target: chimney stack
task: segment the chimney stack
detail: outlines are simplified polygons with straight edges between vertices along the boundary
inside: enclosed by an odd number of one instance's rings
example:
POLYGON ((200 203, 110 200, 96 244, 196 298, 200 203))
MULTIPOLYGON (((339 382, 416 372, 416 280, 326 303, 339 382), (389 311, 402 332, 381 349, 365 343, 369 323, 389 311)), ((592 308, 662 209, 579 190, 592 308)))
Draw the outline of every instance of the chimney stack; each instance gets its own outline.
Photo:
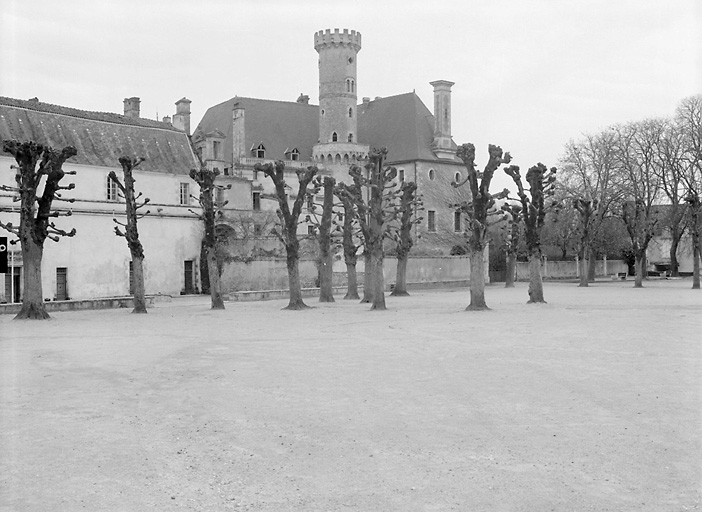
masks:
POLYGON ((187 135, 190 135, 190 108, 191 100, 184 97, 175 103, 176 107, 176 112, 173 116, 172 124, 176 128, 186 132, 187 135))
POLYGON ((453 82, 442 80, 430 82, 434 89, 434 137, 432 145, 432 149, 436 156, 440 158, 452 158, 455 154, 451 133, 451 88, 454 84, 453 82))
POLYGON ((305 95, 301 93, 299 97, 296 99, 297 103, 304 104, 309 104, 309 99, 310 99, 308 95, 305 95))
POLYGON ((124 98, 124 116, 132 118, 140 118, 140 97, 132 97, 130 98, 124 98))

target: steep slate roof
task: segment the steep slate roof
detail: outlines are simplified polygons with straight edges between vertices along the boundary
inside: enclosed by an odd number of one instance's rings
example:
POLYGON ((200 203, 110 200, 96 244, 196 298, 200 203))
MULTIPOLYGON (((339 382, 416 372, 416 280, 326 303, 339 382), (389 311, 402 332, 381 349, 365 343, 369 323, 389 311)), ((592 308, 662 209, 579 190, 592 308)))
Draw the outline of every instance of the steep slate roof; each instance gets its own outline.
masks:
MULTIPOLYGON (((264 143, 267 158, 286 159, 284 150, 296 148, 300 151, 300 160, 311 160, 312 148, 319 139, 319 106, 300 103, 235 97, 208 109, 195 132, 194 140, 217 129, 228 135, 224 143, 224 155, 232 155, 232 111, 236 104, 245 109, 245 135, 247 156, 251 156, 249 150, 260 143, 264 143)), ((398 162, 412 160, 438 161, 432 150, 434 117, 414 92, 382 98, 358 106, 358 142, 373 147, 388 147, 388 162, 398 162)))
POLYGON ((413 92, 374 100, 366 104, 358 105, 358 139, 361 143, 369 144, 373 147, 388 147, 387 161, 390 163, 417 160, 439 161, 431 149, 433 140, 434 117, 416 94, 413 92))
POLYGON ((59 149, 67 145, 74 145, 79 153, 70 159, 69 163, 114 168, 120 168, 118 160, 120 156, 133 156, 146 158, 139 168, 144 171, 167 172, 187 175, 191 168, 198 166, 186 133, 166 123, 138 118, 132 118, 113 113, 91 112, 39 102, 33 99, 29 101, 0 97, 0 139, 32 140, 59 149))
POLYGON ((239 97, 235 97, 209 108, 194 133, 193 138, 196 139, 215 130, 219 130, 227 135, 223 150, 228 161, 232 154, 232 111, 236 105, 245 109, 245 132, 246 156, 251 156, 250 149, 262 142, 266 148, 266 158, 286 160, 285 150, 297 148, 300 153, 300 160, 312 160, 312 147, 318 142, 319 106, 299 103, 239 97))

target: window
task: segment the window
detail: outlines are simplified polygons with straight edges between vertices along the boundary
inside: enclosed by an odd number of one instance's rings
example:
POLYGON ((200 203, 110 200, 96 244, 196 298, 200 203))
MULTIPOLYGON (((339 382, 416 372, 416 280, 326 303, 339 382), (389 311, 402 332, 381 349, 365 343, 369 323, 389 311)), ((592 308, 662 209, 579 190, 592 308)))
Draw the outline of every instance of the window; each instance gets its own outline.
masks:
POLYGON ((460 172, 456 172, 455 175, 455 183, 460 183, 462 177, 460 172))
POLYGON ((350 107, 348 112, 349 118, 352 118, 353 116, 353 109, 351 108, 350 107))
POLYGON ((253 202, 252 206, 254 211, 260 211, 261 207, 261 199, 260 201, 261 196, 260 192, 253 192, 252 197, 253 202))
POLYGON ((405 181, 405 170, 403 169, 399 169, 398 172, 398 181, 401 183, 405 181))
POLYGON ((224 190, 221 188, 216 188, 215 191, 215 198, 216 206, 221 207, 223 206, 225 201, 224 196, 224 190))
POLYGON ((108 175, 107 180, 107 186, 106 195, 107 201, 119 201, 119 192, 117 182, 108 175))
POLYGON ((455 213, 454 211, 454 231, 456 232, 460 232, 461 230, 461 221, 462 215, 460 211, 456 211, 455 213))
POLYGON ((332 142, 337 142, 338 140, 338 136, 336 132, 333 132, 332 137, 332 142))
POLYGON ((222 159, 221 158, 221 142, 219 141, 213 141, 213 159, 218 160, 222 159))
POLYGON ((353 142, 353 135, 351 132, 348 136, 348 141, 349 143, 353 142))
POLYGON ((189 184, 187 183, 180 183, 180 189, 179 204, 182 205, 189 205, 190 203, 190 197, 189 184))
POLYGON ((355 81, 353 80, 351 80, 351 92, 354 93, 355 93, 355 81))
POLYGON ((351 82, 348 78, 346 81, 346 92, 351 92, 351 82))
POLYGON ((295 148, 289 153, 290 157, 290 160, 294 161, 298 161, 299 159, 299 152, 297 148, 295 148))
POLYGON ((265 147, 261 142, 254 150, 254 156, 257 158, 265 158, 265 147))
POLYGON ((430 232, 435 232, 436 230, 436 226, 435 222, 436 212, 433 210, 428 210, 427 213, 427 230, 430 232))
POLYGON ((253 181, 258 181, 258 170, 254 169, 253 172, 253 181))
POLYGON ((307 234, 310 235, 315 235, 315 226, 311 225, 308 225, 307 228, 307 234))
POLYGON ((429 180, 433 181, 435 178, 435 173, 434 169, 430 169, 428 173, 429 180))

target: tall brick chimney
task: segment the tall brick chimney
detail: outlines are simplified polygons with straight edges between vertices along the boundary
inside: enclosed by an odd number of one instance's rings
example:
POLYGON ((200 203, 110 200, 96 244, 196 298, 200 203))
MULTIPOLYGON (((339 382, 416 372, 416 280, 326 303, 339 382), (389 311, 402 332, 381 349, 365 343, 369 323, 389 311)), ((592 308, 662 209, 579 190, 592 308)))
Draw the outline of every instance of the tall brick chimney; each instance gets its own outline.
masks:
POLYGON ((187 135, 190 135, 190 108, 191 100, 184 97, 175 103, 176 107, 176 112, 173 116, 172 125, 176 128, 186 132, 187 135))
POLYGON ((124 116, 132 118, 140 118, 140 97, 132 97, 130 98, 124 98, 124 116))

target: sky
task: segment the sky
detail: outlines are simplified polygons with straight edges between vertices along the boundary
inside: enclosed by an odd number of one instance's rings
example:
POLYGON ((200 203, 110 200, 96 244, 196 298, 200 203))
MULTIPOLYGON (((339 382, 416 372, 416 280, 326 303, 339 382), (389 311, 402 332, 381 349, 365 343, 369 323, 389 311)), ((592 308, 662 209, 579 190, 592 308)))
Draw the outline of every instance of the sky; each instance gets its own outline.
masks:
POLYGON ((452 133, 455 143, 473 142, 479 168, 487 162, 487 144, 500 145, 523 170, 538 162, 555 167, 566 143, 614 124, 672 115, 681 98, 702 93, 702 3, 698 0, 351 0, 199 0, 0 0, 0 95, 22 99, 37 97, 41 101, 84 110, 123 113, 123 98, 140 96, 142 117, 157 119, 175 113, 175 102, 184 96, 191 100, 193 131, 208 108, 237 96, 293 101, 302 93, 309 95, 311 103, 318 104, 318 69, 313 37, 318 30, 344 28, 361 32, 363 47, 358 55, 358 98, 390 96, 414 91, 431 111, 433 106, 432 80, 452 80, 452 133))

